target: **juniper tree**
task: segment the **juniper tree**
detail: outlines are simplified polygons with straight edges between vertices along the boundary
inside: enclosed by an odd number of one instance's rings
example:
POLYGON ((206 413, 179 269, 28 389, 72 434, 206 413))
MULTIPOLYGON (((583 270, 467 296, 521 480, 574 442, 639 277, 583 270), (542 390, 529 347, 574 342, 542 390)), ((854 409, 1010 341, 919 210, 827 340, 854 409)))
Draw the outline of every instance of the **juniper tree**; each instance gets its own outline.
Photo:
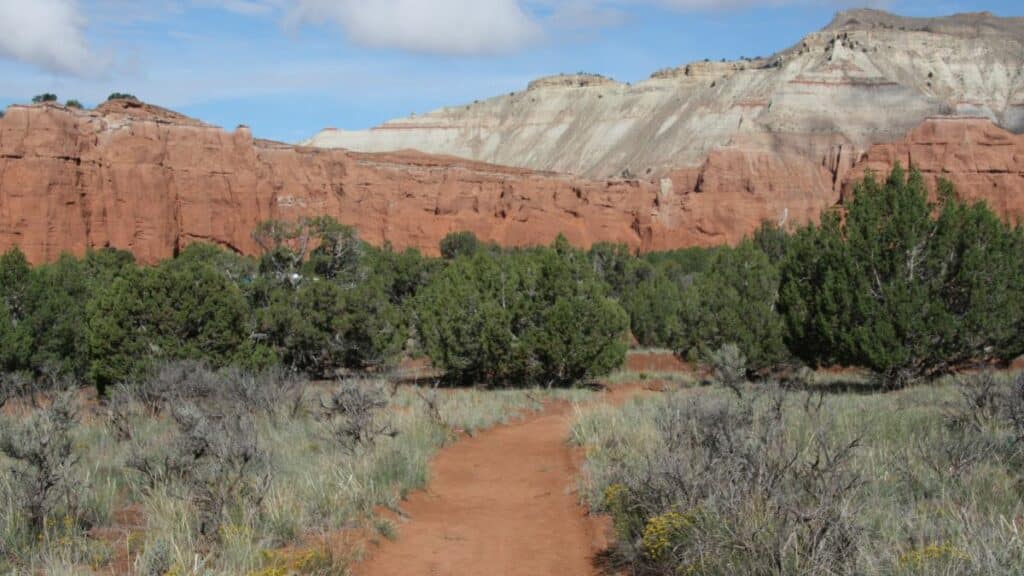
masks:
POLYGON ((416 298, 416 328, 426 351, 436 366, 445 370, 452 381, 464 384, 565 386, 608 373, 622 363, 625 353, 624 335, 628 326, 628 318, 620 306, 608 297, 606 285, 596 276, 584 253, 571 249, 563 239, 552 247, 513 252, 479 251, 473 255, 457 257, 416 298))
POLYGON ((843 217, 837 213, 825 214, 820 225, 805 227, 792 238, 782 270, 780 309, 784 315, 789 349, 813 366, 835 363, 866 366, 881 375, 891 387, 936 377, 969 362, 1009 361, 1024 351, 1024 233, 1000 220, 985 204, 961 202, 948 182, 939 183, 936 202, 931 202, 922 175, 914 170, 909 176, 897 165, 884 183, 870 175, 857 185, 843 217))
POLYGON ((751 373, 773 368, 789 357, 783 341, 783 325, 777 309, 779 273, 766 254, 750 241, 745 241, 735 248, 724 248, 717 251, 705 272, 698 274, 682 294, 681 319, 681 335, 676 353, 686 359, 708 361, 715 352, 727 345, 735 345, 747 361, 746 366, 751 373))

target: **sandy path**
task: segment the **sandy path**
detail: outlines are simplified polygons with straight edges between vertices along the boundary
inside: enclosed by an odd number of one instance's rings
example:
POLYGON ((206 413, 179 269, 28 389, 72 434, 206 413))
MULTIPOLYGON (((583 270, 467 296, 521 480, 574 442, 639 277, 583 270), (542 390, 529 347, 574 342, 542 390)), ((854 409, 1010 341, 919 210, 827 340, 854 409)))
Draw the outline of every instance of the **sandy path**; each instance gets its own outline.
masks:
MULTIPOLYGON (((546 412, 459 442, 441 452, 432 463, 429 489, 412 496, 402 507, 410 519, 399 524, 397 540, 370 547, 367 559, 355 569, 356 576, 585 576, 599 574, 593 566, 593 557, 607 546, 608 521, 590 517, 579 504, 576 492, 577 458, 566 441, 573 417, 572 408, 563 404, 549 408, 546 412)), ((610 402, 620 401, 624 391, 617 391, 606 398, 610 402)))

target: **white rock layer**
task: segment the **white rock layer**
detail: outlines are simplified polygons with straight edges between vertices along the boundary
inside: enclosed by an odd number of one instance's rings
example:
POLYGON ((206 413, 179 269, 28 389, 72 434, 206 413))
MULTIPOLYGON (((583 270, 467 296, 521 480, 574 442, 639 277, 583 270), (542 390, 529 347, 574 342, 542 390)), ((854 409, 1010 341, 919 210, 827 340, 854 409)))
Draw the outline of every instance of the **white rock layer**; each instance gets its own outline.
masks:
POLYGON ((872 144, 897 140, 930 116, 983 116, 1014 132, 1024 131, 1024 18, 998 18, 984 12, 933 19, 904 18, 869 9, 840 13, 829 26, 770 58, 726 63, 699 62, 655 73, 649 80, 631 86, 598 76, 584 75, 553 77, 535 81, 527 91, 393 121, 367 131, 325 130, 303 144, 368 152, 414 149, 427 153, 451 155, 504 165, 577 174, 593 178, 634 177, 653 178, 677 168, 697 166, 715 149, 734 148, 795 154, 824 165, 837 177, 872 144))

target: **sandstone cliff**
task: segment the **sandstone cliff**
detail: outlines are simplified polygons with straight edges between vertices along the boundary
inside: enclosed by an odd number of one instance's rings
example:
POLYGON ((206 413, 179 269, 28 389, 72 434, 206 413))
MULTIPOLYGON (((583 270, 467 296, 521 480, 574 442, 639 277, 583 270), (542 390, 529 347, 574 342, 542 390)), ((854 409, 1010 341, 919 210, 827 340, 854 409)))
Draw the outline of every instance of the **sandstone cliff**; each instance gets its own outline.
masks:
MULTIPOLYGON (((34 262, 51 261, 65 251, 80 254, 87 249, 108 246, 131 250, 144 263, 170 257, 188 243, 206 240, 250 255, 258 250, 250 234, 259 221, 325 214, 357 227, 365 240, 436 253, 439 240, 453 230, 471 230, 483 239, 509 245, 548 243, 560 232, 581 247, 599 241, 622 242, 642 251, 736 242, 766 219, 795 225, 812 219, 839 200, 844 181, 834 181, 837 163, 856 163, 842 154, 817 163, 801 155, 739 149, 714 150, 699 167, 671 171, 655 179, 600 181, 410 152, 371 154, 291 146, 254 139, 246 127, 227 132, 160 108, 119 100, 88 112, 47 105, 10 108, 0 122, 0 251, 18 244, 34 262)), ((953 180, 967 197, 986 199, 1008 219, 1024 215, 1024 141, 985 120, 931 120, 912 132, 904 143, 874 147, 850 176, 869 168, 883 171, 896 159, 953 180)))
POLYGON ((213 242, 246 254, 257 251, 250 234, 259 221, 325 214, 355 226, 368 242, 417 247, 433 254, 441 237, 454 230, 472 230, 485 239, 508 245, 548 243, 560 232, 580 246, 605 239, 638 247, 671 244, 664 236, 685 230, 687 223, 670 187, 638 182, 599 182, 414 153, 372 155, 301 148, 255 140, 244 126, 231 133, 158 108, 127 101, 116 101, 89 112, 48 105, 10 108, 0 122, 0 250, 19 245, 34 262, 53 260, 64 251, 81 254, 88 248, 110 246, 131 250, 144 263, 170 257, 191 241, 213 242))
POLYGON ((927 118, 937 116, 984 117, 1013 132, 1024 131, 1024 19, 1001 19, 985 13, 934 19, 904 18, 872 10, 842 12, 827 28, 811 34, 795 46, 769 57, 733 62, 697 62, 656 73, 648 80, 630 86, 594 76, 555 77, 534 82, 527 91, 390 122, 369 131, 326 130, 306 144, 373 152, 415 149, 428 153, 451 155, 504 165, 577 174, 599 179, 623 176, 659 177, 678 169, 700 167, 714 150, 726 149, 751 154, 750 163, 757 164, 765 153, 791 158, 800 157, 830 170, 837 185, 855 160, 872 145, 899 140, 927 118))
POLYGON ((875 146, 865 155, 843 183, 843 197, 852 193, 853 184, 868 171, 883 176, 896 162, 905 167, 913 167, 922 172, 928 185, 933 189, 940 178, 953 182, 959 197, 975 201, 983 201, 1006 221, 1024 223, 1024 136, 1016 135, 1000 129, 986 120, 967 120, 933 119, 921 125, 900 142, 875 146))

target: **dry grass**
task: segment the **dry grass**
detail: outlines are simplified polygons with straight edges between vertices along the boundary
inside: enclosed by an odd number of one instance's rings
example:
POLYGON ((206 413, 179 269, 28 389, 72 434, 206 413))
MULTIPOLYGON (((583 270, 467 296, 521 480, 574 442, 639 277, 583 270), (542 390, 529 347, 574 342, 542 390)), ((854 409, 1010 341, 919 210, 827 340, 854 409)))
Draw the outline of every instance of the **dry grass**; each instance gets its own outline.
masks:
POLYGON ((587 458, 581 492, 592 507, 614 514, 619 534, 617 558, 640 574, 1024 574, 1024 469, 1021 452, 1024 439, 1024 380, 1003 375, 987 393, 977 379, 949 379, 935 385, 885 394, 765 392, 747 386, 743 399, 722 387, 691 389, 660 397, 639 398, 619 409, 600 407, 579 413, 572 438, 586 450, 587 458), (765 485, 773 469, 782 480, 765 485), (672 415, 686 415, 680 423, 672 415))
MULTIPOLYGON (((381 508, 397 509, 408 492, 423 487, 428 480, 429 461, 436 451, 464 433, 474 433, 540 408, 548 400, 580 398, 587 392, 527 390, 512 391, 442 390, 392 385, 386 381, 288 386, 274 377, 258 385, 279 384, 302 397, 299 402, 276 391, 230 386, 226 396, 219 376, 180 370, 170 380, 189 380, 188 394, 155 386, 131 395, 79 421, 73 432, 77 507, 57 508, 38 535, 24 531, 24 514, 8 461, 0 461, 0 572, 34 574, 112 573, 198 575, 346 574, 349 562, 360 553, 353 539, 330 538, 339 533, 369 533, 386 537, 394 528, 375 514, 381 508), (341 392, 341 401, 350 403, 352 390, 372 391, 379 402, 367 402, 363 413, 326 409, 341 392), (202 421, 183 426, 185 403, 202 421), (205 443, 193 427, 224 442, 205 443), (190 386, 206 377, 218 387, 190 386), (364 434, 354 426, 381 434, 364 434), (346 543, 326 547, 324 541, 346 543)), ((27 415, 8 415, 9 425, 27 415)))

